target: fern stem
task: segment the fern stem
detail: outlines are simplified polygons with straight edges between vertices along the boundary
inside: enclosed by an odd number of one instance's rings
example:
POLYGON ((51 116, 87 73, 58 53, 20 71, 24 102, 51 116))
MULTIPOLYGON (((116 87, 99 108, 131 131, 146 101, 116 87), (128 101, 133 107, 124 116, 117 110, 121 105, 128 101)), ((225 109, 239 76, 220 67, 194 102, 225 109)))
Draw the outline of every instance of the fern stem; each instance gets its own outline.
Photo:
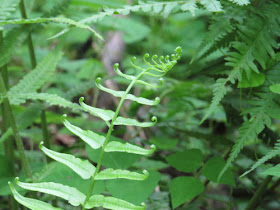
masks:
MULTIPOLYGON (((5 154, 11 165, 10 172, 11 170, 11 175, 15 176, 16 175, 15 170, 15 165, 14 146, 13 139, 9 137, 4 143, 5 149, 5 154)), ((2 120, 3 122, 1 127, 2 133, 5 133, 8 129, 10 124, 9 119, 6 112, 7 108, 4 104, 1 104, 2 120)), ((4 83, 5 87, 8 88, 9 84, 8 83, 8 74, 7 67, 5 64, 0 70, 4 83)), ((8 199, 9 201, 9 205, 10 209, 14 210, 18 209, 18 204, 15 199, 11 196, 10 195, 8 199)), ((0 45, 2 44, 3 40, 3 33, 4 32, 0 31, 0 45)))
MULTIPOLYGON (((41 121, 42 133, 43 137, 46 147, 50 148, 51 144, 48 131, 47 124, 46 113, 44 108, 41 113, 41 121)), ((32 69, 35 69, 37 64, 34 47, 33 43, 32 36, 31 32, 29 32, 27 37, 27 41, 29 53, 32 69)), ((22 18, 26 19, 28 18, 27 15, 24 3, 24 0, 21 0, 20 3, 20 10, 22 18)), ((48 162, 50 161, 49 157, 48 159, 47 157, 48 162)))
POLYGON ((256 209, 256 208, 258 205, 260 201, 261 196, 263 196, 266 190, 268 185, 272 178, 272 176, 267 176, 263 182, 258 188, 249 202, 246 208, 246 210, 252 210, 256 209))
MULTIPOLYGON (((27 177, 31 179, 32 179, 32 174, 30 166, 26 156, 22 140, 19 133, 18 127, 17 127, 13 111, 10 104, 8 97, 5 97, 3 101, 5 107, 7 107, 6 112, 8 118, 10 122, 10 125, 12 128, 15 139, 15 140, 19 153, 23 168, 27 177)), ((2 76, 0 73, 0 92, 5 96, 7 96, 7 93, 4 81, 2 76)))
POLYGON ((150 70, 149 68, 144 70, 136 77, 135 77, 127 88, 119 103, 115 112, 115 114, 111 121, 109 129, 106 135, 106 138, 104 143, 102 147, 102 149, 97 166, 94 174, 92 177, 92 182, 89 189, 87 196, 84 203, 83 210, 85 210, 86 203, 87 203, 92 193, 95 183, 95 176, 99 173, 100 169, 103 159, 105 153, 105 149, 107 145, 112 132, 114 127, 114 123, 117 118, 123 104, 125 100, 127 95, 130 91, 133 86, 136 82, 146 71, 150 70))

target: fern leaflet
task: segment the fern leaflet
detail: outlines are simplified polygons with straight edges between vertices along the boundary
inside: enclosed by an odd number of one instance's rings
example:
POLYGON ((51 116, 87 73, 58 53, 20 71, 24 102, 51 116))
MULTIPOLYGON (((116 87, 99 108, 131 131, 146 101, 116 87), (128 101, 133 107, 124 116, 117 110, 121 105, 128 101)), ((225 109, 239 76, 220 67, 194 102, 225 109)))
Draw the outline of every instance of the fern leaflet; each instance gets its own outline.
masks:
MULTIPOLYGON (((11 88, 8 92, 8 95, 11 96, 18 94, 35 92, 47 81, 51 78, 53 74, 56 69, 56 66, 58 62, 61 58, 62 57, 62 53, 60 49, 60 47, 58 47, 50 53, 39 63, 35 69, 21 79, 19 83, 11 88)), ((24 101, 25 100, 20 100, 17 102, 13 100, 13 101, 10 102, 16 104, 23 103, 24 101)))
POLYGON ((10 60, 12 55, 18 46, 22 44, 23 41, 27 35, 23 29, 19 28, 14 28, 9 31, 5 37, 4 41, 0 47, 0 56, 1 54, 0 61, 0 67, 1 67, 7 64, 10 60))
MULTIPOLYGON (((0 20, 4 20, 8 18, 11 14, 11 13, 15 11, 17 6, 19 2, 19 0, 0 0, 0 20)), ((1 26, 0 29, 1 31, 1 26)))
POLYGON ((225 166, 224 167, 220 173, 218 179, 219 180, 230 165, 235 159, 238 155, 246 142, 252 139, 256 139, 258 134, 264 129, 265 125, 269 125, 270 123, 270 118, 264 113, 259 113, 248 121, 245 121, 242 125, 239 130, 239 135, 237 140, 233 147, 225 166))
POLYGON ((248 174, 264 163, 269 160, 278 155, 280 155, 280 140, 277 140, 277 143, 275 145, 273 150, 272 150, 267 154, 257 161, 250 169, 250 170, 247 171, 243 173, 240 177, 240 178, 248 174))

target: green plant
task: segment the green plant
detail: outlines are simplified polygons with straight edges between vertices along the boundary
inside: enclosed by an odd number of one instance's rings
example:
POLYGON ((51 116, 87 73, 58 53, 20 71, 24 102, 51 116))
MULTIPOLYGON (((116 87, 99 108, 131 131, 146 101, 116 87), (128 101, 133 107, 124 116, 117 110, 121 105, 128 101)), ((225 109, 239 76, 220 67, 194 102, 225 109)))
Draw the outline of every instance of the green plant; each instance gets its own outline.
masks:
MULTIPOLYGON (((124 125, 144 127, 149 127, 154 125, 157 121, 156 116, 152 117, 152 122, 139 122, 133 119, 125 118, 118 116, 123 103, 127 99, 146 105, 155 105, 159 103, 159 97, 154 100, 149 100, 141 97, 137 97, 129 93, 133 86, 137 83, 154 87, 154 86, 140 79, 142 76, 147 75, 151 77, 162 77, 175 65, 180 58, 182 51, 180 47, 175 49, 175 54, 165 57, 161 56, 157 62, 157 55, 153 55, 150 62, 146 59, 150 56, 145 53, 144 60, 146 67, 141 67, 135 64, 135 57, 132 58, 131 63, 140 73, 136 76, 124 74, 118 68, 118 64, 114 64, 114 69, 119 76, 131 81, 125 91, 117 91, 106 88, 100 84, 101 78, 97 78, 96 84, 99 89, 121 98, 118 106, 115 112, 92 107, 83 103, 84 98, 80 98, 80 104, 83 109, 104 120, 109 127, 108 131, 105 137, 91 131, 85 131, 73 125, 66 120, 66 116, 63 117, 63 123, 71 132, 78 136, 86 143, 94 149, 102 148, 97 166, 94 166, 86 160, 82 160, 72 155, 68 154, 59 153, 48 149, 41 144, 40 149, 48 156, 53 159, 66 165, 78 174, 84 179, 92 179, 87 195, 85 195, 78 190, 74 188, 57 183, 52 182, 46 183, 26 183, 20 182, 18 178, 15 179, 16 184, 25 189, 33 191, 37 191, 54 195, 62 198, 68 201, 71 205, 76 206, 82 205, 83 209, 87 209, 101 206, 110 209, 145 209, 145 206, 136 206, 123 200, 112 197, 105 197, 102 195, 91 195, 97 180, 119 179, 140 180, 144 180, 149 176, 148 172, 144 170, 142 174, 119 169, 115 170, 110 168, 100 171, 105 152, 122 152, 143 155, 150 155, 156 150, 155 146, 151 144, 150 149, 145 149, 129 143, 122 143, 115 141, 109 141, 115 125, 124 125)), ((20 203, 25 206, 32 209, 56 209, 49 204, 29 198, 22 197, 16 190, 13 185, 9 182, 10 187, 13 193, 14 198, 20 203)), ((162 78, 158 80, 162 83, 162 78)))

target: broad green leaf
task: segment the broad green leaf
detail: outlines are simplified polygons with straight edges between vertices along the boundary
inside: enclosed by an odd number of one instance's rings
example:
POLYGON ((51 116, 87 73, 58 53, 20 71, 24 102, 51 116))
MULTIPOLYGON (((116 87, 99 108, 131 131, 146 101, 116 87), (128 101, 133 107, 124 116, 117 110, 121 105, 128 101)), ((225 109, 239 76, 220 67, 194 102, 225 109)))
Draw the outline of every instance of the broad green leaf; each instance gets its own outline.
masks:
POLYGON ((163 169, 168 167, 170 166, 166 163, 161 161, 146 159, 147 158, 143 159, 133 164, 133 168, 134 167, 141 169, 158 170, 163 169))
POLYGON ((150 127, 156 124, 157 122, 157 118, 154 116, 151 118, 152 122, 138 122, 137 120, 128 118, 120 117, 120 116, 115 120, 114 125, 126 125, 142 127, 150 127))
POLYGON ((149 172, 149 176, 146 180, 142 181, 129 180, 121 179, 107 180, 106 183, 107 188, 111 194, 113 196, 117 198, 125 200, 136 205, 138 205, 145 201, 153 192, 156 187, 161 177, 160 173, 156 171, 147 171, 149 172))
POLYGON ((177 207, 186 202, 190 200, 198 195, 204 191, 204 185, 198 180, 192 177, 185 177, 181 176, 174 179, 169 183, 169 187, 171 198, 172 205, 173 209, 177 208, 177 207))
POLYGON ((42 23, 51 22, 69 24, 67 25, 75 26, 79 28, 86 29, 90 31, 98 38, 104 41, 101 35, 99 34, 94 30, 90 27, 80 22, 77 22, 71 19, 66 18, 62 17, 57 17, 59 18, 43 18, 25 19, 16 19, 12 20, 0 21, 0 26, 2 25, 25 24, 29 24, 42 23))
POLYGON ((85 142, 90 145, 93 149, 97 149, 101 147, 103 144, 105 140, 105 137, 99 135, 89 130, 85 131, 78 127, 73 125, 66 120, 66 115, 64 115, 62 119, 63 123, 66 127, 69 130, 73 133, 78 136, 85 142))
POLYGON ((131 143, 123 143, 115 141, 111 141, 113 142, 109 142, 105 148, 105 152, 123 152, 136 154, 143 155, 149 155, 153 153, 156 149, 157 148, 153 145, 150 146, 151 149, 144 149, 138 146, 130 144, 131 143))
POLYGON ((280 94, 280 84, 274 84, 270 86, 269 89, 274 93, 280 94))
POLYGON ((106 88, 100 84, 101 78, 97 78, 96 80, 96 84, 99 89, 103 91, 111 94, 115 96, 116 97, 125 97, 125 99, 127 99, 138 102, 138 103, 146 105, 155 105, 159 103, 160 101, 160 99, 158 97, 154 100, 150 100, 145 98, 139 97, 137 97, 131 94, 128 94, 125 96, 125 91, 118 91, 107 88, 106 88))
POLYGON ((178 139, 169 138, 163 137, 165 136, 162 136, 158 137, 153 137, 149 139, 151 140, 148 140, 156 146, 156 147, 164 150, 173 149, 178 143, 178 139))
MULTIPOLYGON (((102 160, 102 165, 108 168, 121 169, 126 169, 129 167, 139 159, 140 159, 141 156, 136 154, 131 154, 127 153, 125 154, 117 152, 106 152, 104 155, 103 162, 102 160)), ((96 150, 97 149, 92 149, 90 146, 86 145, 86 151, 89 158, 91 160, 96 163, 98 163, 102 149, 100 148, 96 150)), ((117 138, 113 136, 110 136, 109 141, 109 142, 113 141, 117 141, 123 143, 127 143, 121 139, 117 138)))
POLYGON ((192 172, 202 166, 203 159, 201 151, 198 149, 192 149, 181 152, 178 152, 167 157, 166 159, 169 164, 178 170, 184 172, 192 172))
MULTIPOLYGON (((92 179, 88 179, 86 180, 81 178, 80 176, 67 166, 61 163, 57 162, 52 162, 55 164, 54 167, 49 168, 44 175, 40 178, 40 182, 53 182, 55 179, 55 182, 72 187, 76 188, 77 189, 84 194, 88 194, 88 189, 92 181, 92 179)), ((99 194, 104 192, 105 188, 105 184, 103 180, 96 180, 94 188, 92 194, 99 194)))
POLYGON ((64 199, 68 201, 71 205, 75 206, 79 206, 79 205, 84 203, 86 196, 75 188, 60 184, 51 182, 39 183, 28 183, 20 182, 18 178, 15 179, 16 184, 25 189, 33 191, 36 191, 53 195, 64 199))
POLYGON ((114 112, 110 110, 106 110, 98 108, 92 107, 88 105, 83 102, 84 101, 84 97, 81 97, 79 100, 80 105, 84 108, 84 110, 95 116, 100 118, 104 120, 104 121, 108 121, 112 119, 113 118, 115 114, 114 112))
POLYGON ((108 169, 106 169, 98 173, 95 177, 96 180, 101 180, 116 179, 120 179, 137 180, 144 180, 148 178, 149 174, 145 169, 143 172, 143 174, 142 174, 135 172, 131 172, 127 170, 123 170, 119 169, 115 170, 110 168, 108 169))
POLYGON ((11 183, 9 181, 10 188, 12 192, 13 196, 17 202, 18 202, 24 206, 32 210, 61 210, 63 209, 53 207, 53 206, 47 203, 37 200, 24 197, 19 194, 11 183))
POLYGON ((257 87, 261 85, 265 82, 265 75, 260 73, 257 73, 253 71, 251 71, 251 74, 249 80, 248 77, 247 78, 246 73, 244 72, 242 77, 242 81, 238 83, 238 88, 242 88, 257 87))
POLYGON ((109 209, 128 210, 145 210, 145 206, 136 206, 126 201, 112 197, 106 197, 102 195, 92 195, 89 200, 85 206, 88 210, 89 209, 96 207, 103 207, 109 209))
POLYGON ((273 176, 280 177, 280 164, 277 165, 273 167, 268 169, 261 174, 267 175, 269 175, 273 176))
POLYGON ((87 160, 82 160, 72 155, 68 154, 60 153, 50 150, 43 146, 42 147, 42 142, 40 145, 40 148, 45 154, 53 159, 66 165, 69 167, 78 174, 84 179, 88 179, 93 175, 95 171, 95 167, 87 160))
POLYGON ((211 181, 216 182, 214 183, 227 184, 233 186, 235 186, 235 183, 234 178, 231 171, 228 168, 226 171, 218 182, 218 178, 219 174, 224 167, 225 166, 225 162, 224 159, 218 156, 216 156, 207 161, 207 163, 203 166, 202 170, 202 174, 208 179, 211 181))

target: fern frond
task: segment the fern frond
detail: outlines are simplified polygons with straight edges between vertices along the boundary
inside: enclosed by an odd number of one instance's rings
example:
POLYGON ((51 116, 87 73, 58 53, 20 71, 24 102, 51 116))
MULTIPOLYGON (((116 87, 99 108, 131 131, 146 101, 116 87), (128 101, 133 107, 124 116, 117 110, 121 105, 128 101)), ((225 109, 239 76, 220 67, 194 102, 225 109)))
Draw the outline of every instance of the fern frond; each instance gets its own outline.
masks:
MULTIPOLYGON (((0 0, 0 20, 4 20, 8 18, 11 14, 11 13, 15 11, 17 6, 19 2, 19 0, 8 0, 10 1, 4 0, 0 0)), ((1 31, 1 26, 0 29, 1 31)))
POLYGON ((81 107, 77 104, 71 102, 59 96, 54 94, 40 93, 28 93, 24 94, 18 94, 8 95, 11 104, 18 105, 23 101, 30 100, 41 100, 46 102, 50 105, 48 106, 53 106, 53 105, 62 107, 67 108, 69 108, 73 110, 81 110, 81 107))
POLYGON ((275 148, 267 153, 269 154, 267 154, 257 161, 250 169, 250 170, 247 171, 243 173, 240 177, 241 178, 246 175, 253 171, 254 170, 267 161, 278 155, 280 155, 280 140, 277 140, 277 142, 274 147, 275 148))
MULTIPOLYGON (((16 94, 31 93, 35 92, 52 77, 56 69, 57 64, 60 59, 61 59, 62 55, 60 48, 57 48, 51 52, 37 65, 35 69, 22 78, 18 84, 14 86, 8 91, 8 95, 12 96, 12 95, 16 94)), ((19 102, 21 103, 25 102, 23 101, 24 102, 19 102)))
POLYGON ((229 0, 229 1, 237 4, 241 6, 250 4, 250 1, 248 0, 229 0))
POLYGON ((210 106, 207 112, 202 119, 200 123, 200 124, 204 122, 215 110, 225 95, 227 91, 226 88, 226 83, 229 81, 225 78, 221 78, 216 81, 216 82, 213 86, 213 98, 211 102, 210 106))
POLYGON ((258 113, 256 116, 252 117, 249 121, 245 121, 242 125, 239 130, 239 135, 237 140, 232 149, 226 164, 220 173, 218 179, 219 180, 228 168, 238 155, 247 141, 254 139, 256 139, 258 134, 264 129, 265 125, 269 125, 270 123, 270 119, 266 114, 262 113, 258 113))
POLYGON ((202 3, 205 7, 211 11, 221 11, 221 5, 215 0, 210 2, 208 1, 201 1, 193 0, 191 1, 183 1, 161 2, 145 2, 139 1, 139 5, 127 5, 122 8, 112 9, 106 8, 105 11, 87 18, 80 21, 82 23, 93 23, 101 20, 106 16, 110 16, 114 14, 118 14, 127 15, 131 12, 136 12, 140 11, 147 12, 152 12, 163 15, 165 17, 167 17, 174 8, 181 4, 180 9, 184 11, 190 11, 193 15, 196 8, 197 1, 198 2, 202 2, 202 3))
MULTIPOLYGON (((229 61, 225 64, 232 67, 240 72, 239 75, 240 75, 239 80, 240 82, 242 79, 242 71, 245 71, 248 79, 250 79, 251 70, 259 74, 259 70, 256 62, 260 64, 263 69, 267 68, 266 67, 266 63, 269 57, 274 57, 275 55, 274 49, 278 47, 275 37, 280 35, 275 34, 274 30, 271 26, 271 24, 275 24, 276 18, 272 16, 268 18, 253 18, 250 23, 245 26, 239 26, 239 35, 242 41, 237 41, 232 43, 232 47, 237 51, 230 51, 227 56, 225 60, 229 61), (258 24, 254 23, 258 22, 258 24)), ((278 22, 278 27, 280 26, 278 22)))
POLYGON ((18 47, 22 44, 27 34, 24 29, 19 28, 15 28, 13 29, 12 29, 7 33, 3 42, 1 46, 0 47, 0 67, 1 67, 7 64, 10 60, 12 55, 16 49, 18 47))
POLYGON ((209 27, 209 30, 205 36, 204 40, 202 42, 196 51, 192 58, 191 63, 195 61, 195 60, 199 60, 207 56, 221 45, 224 47, 229 45, 229 41, 231 41, 229 34, 231 34, 235 28, 231 21, 231 16, 226 16, 223 14, 218 14, 212 19, 211 24, 209 27))
POLYGON ((6 25, 23 24, 30 24, 45 23, 52 22, 59 23, 63 23, 68 25, 73 26, 91 31, 96 37, 104 41, 104 40, 101 35, 94 30, 90 27, 81 22, 77 22, 71 19, 66 18, 62 17, 58 17, 60 18, 40 18, 28 19, 24 19, 6 20, 0 21, 0 26, 6 25))

